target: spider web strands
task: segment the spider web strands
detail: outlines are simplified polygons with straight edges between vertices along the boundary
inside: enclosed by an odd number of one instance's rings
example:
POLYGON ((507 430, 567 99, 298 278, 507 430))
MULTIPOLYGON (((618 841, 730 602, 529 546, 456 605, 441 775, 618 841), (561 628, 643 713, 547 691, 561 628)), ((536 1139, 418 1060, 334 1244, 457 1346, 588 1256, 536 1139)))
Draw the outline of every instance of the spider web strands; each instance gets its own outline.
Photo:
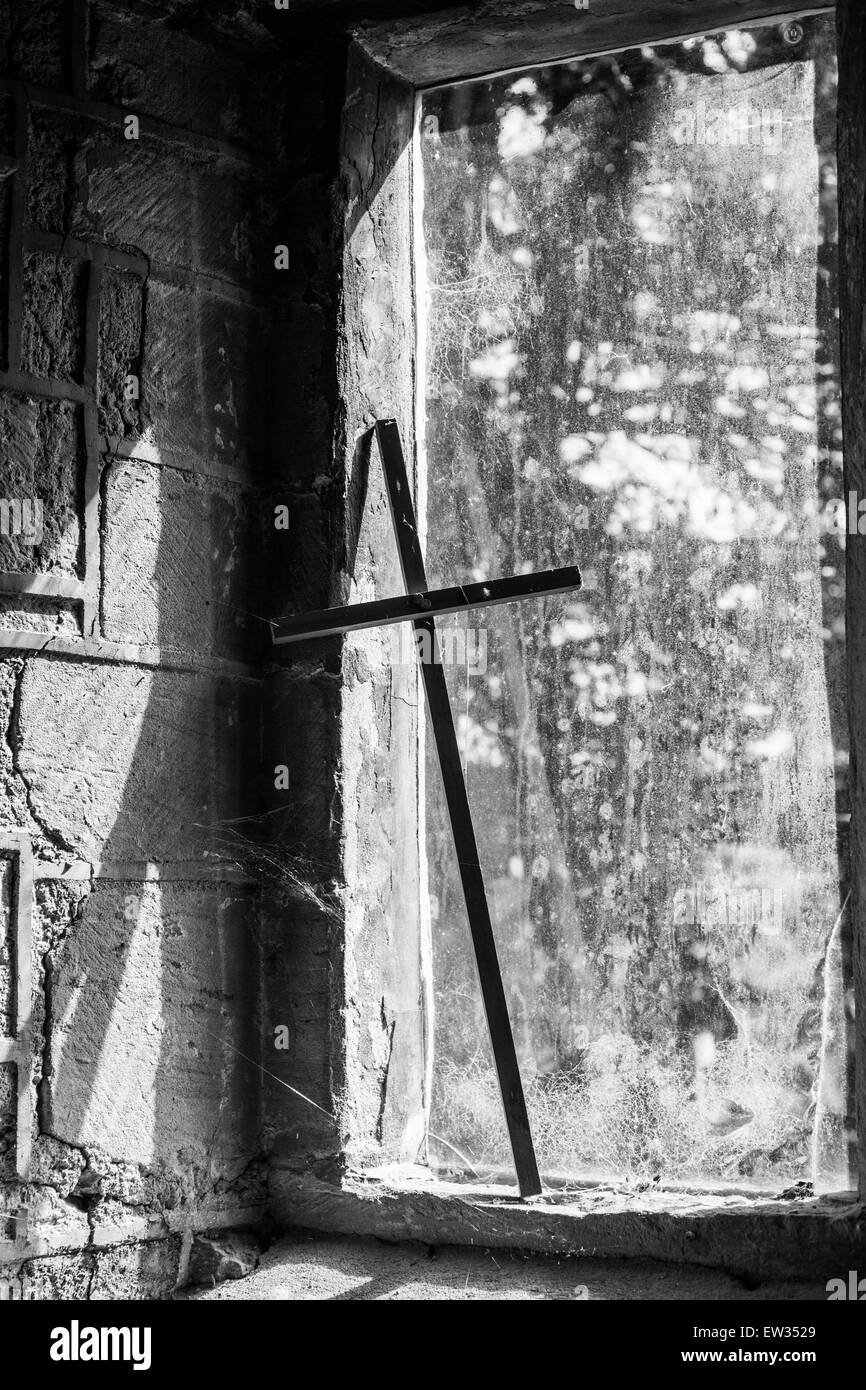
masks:
MULTIPOLYGON (((435 660, 420 664, 449 815, 502 1101, 521 1197, 540 1195, 542 1189, 506 1000, 444 671, 440 662, 434 617, 429 613, 415 620, 415 632, 427 630, 435 660)), ((375 432, 382 462, 404 581, 411 594, 426 591, 427 580, 398 426, 394 420, 378 421, 375 432)), ((513 598, 534 592, 524 587, 513 598)), ((523 583, 539 576, 524 576, 523 583)))
MULTIPOLYGON (((331 1111, 327 1109, 298 1089, 285 1081, 255 1059, 239 1049, 224 1037, 208 1029, 204 1029, 205 1034, 251 1065, 263 1075, 273 1080, 296 1097, 337 1124, 339 1118, 331 1111)), ((429 1131, 430 1138, 450 1149, 479 1180, 484 1180, 483 1174, 479 1170, 464 1153, 448 1140, 439 1135, 429 1131)), ((490 1167, 489 1174, 495 1176, 496 1170, 490 1167)))
POLYGON ((532 597, 540 597, 580 589, 583 581, 577 565, 544 571, 428 591, 415 592, 384 599, 317 611, 299 616, 276 619, 271 624, 274 646, 352 631, 456 613, 532 597))

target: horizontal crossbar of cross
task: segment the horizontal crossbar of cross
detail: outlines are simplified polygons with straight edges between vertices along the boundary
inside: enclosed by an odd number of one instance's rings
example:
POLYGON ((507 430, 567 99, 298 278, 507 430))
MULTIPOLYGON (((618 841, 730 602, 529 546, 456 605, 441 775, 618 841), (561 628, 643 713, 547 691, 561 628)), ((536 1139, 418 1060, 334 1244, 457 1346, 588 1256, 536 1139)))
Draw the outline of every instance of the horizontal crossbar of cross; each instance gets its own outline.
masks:
POLYGON ((451 587, 316 611, 302 615, 271 620, 274 645, 290 643, 369 628, 417 620, 423 617, 437 617, 517 600, 550 595, 580 589, 582 581, 578 567, 571 566, 451 587))

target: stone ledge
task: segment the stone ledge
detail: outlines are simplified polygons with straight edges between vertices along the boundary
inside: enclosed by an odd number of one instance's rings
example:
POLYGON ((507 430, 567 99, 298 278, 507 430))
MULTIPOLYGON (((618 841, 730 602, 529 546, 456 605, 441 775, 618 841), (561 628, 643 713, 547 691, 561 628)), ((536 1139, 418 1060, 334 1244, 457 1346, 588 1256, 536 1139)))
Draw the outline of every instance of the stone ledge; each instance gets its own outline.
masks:
POLYGON ((624 1189, 602 1186, 555 1192, 527 1203, 501 1189, 416 1180, 402 1182, 374 1177, 350 1176, 340 1187, 280 1170, 273 1172, 271 1214, 281 1227, 434 1244, 465 1245, 600 1258, 642 1258, 721 1268, 758 1281, 776 1277, 837 1277, 866 1260, 866 1212, 862 1203, 827 1198, 787 1202, 759 1196, 666 1192, 628 1193, 624 1189))

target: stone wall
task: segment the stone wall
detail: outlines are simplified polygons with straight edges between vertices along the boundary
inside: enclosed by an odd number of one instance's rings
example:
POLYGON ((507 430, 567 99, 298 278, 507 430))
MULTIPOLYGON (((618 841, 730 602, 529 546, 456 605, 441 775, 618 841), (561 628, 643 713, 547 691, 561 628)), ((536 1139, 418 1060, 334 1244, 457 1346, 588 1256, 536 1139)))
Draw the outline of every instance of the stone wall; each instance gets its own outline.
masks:
POLYGON ((24 0, 0 7, 0 351, 0 497, 41 501, 43 525, 37 543, 10 520, 0 541, 0 834, 4 837, 0 967, 5 1045, 0 1043, 0 1253, 50 1296, 84 1288, 93 1296, 170 1288, 183 1272, 192 1230, 261 1221, 266 1205, 264 1150, 284 1120, 284 1087, 262 1083, 261 1065, 308 1092, 327 1084, 327 971, 310 955, 312 926, 262 866, 273 858, 265 844, 295 845, 302 821, 321 861, 328 828, 325 764, 335 674, 273 663, 265 617, 328 598, 319 488, 327 467, 330 409, 316 381, 329 343, 317 288, 323 257, 303 245, 297 225, 326 222, 296 160, 298 120, 283 99, 296 77, 281 54, 280 19, 257 6, 195 5, 24 0), (17 960, 13 927, 29 896, 16 867, 33 847, 31 1006, 16 1013, 10 1002, 26 962, 17 960), (263 1056, 280 1022, 291 1024, 292 1050, 263 1056), (274 790, 274 764, 289 765, 289 790, 274 790), (275 506, 289 506, 289 533, 274 528, 275 506), (289 248, 289 271, 275 267, 277 245, 289 248))

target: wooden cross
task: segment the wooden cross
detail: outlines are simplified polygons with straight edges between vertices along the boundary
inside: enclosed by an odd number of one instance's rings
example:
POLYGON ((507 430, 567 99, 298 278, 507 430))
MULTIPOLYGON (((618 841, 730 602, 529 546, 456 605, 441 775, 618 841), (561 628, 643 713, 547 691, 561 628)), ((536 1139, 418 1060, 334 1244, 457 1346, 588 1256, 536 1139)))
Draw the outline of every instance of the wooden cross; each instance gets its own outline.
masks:
POLYGON ((430 661, 419 659, 442 777, 501 1095, 521 1196, 530 1198, 542 1191, 465 782, 435 626, 435 616, 526 598, 580 589, 582 580, 577 566, 429 591, 397 421, 389 418, 375 427, 407 595, 280 619, 270 624, 275 645, 412 620, 416 633, 427 632, 430 661))

